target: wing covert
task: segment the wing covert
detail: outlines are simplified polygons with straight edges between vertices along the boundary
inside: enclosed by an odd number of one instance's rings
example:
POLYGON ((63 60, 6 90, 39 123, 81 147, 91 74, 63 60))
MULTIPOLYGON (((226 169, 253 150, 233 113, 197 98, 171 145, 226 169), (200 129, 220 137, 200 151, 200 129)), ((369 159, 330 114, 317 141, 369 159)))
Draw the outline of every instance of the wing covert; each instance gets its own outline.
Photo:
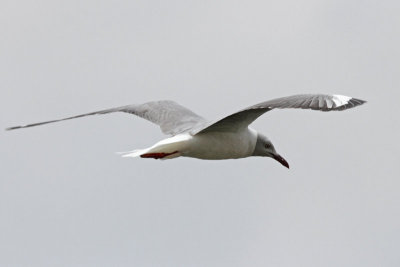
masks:
POLYGON ((286 97, 283 97, 267 101, 254 105, 232 114, 226 117, 208 124, 193 134, 195 134, 216 131, 237 131, 246 127, 263 114, 273 109, 281 109, 294 108, 318 110, 327 112, 330 111, 339 111, 355 107, 366 102, 366 101, 346 96, 338 95, 312 94, 303 94, 299 95, 295 95, 286 97))
POLYGON ((161 101, 155 101, 137 105, 130 105, 97 111, 60 119, 41 122, 7 128, 6 130, 12 130, 31 127, 67 120, 94 115, 99 115, 117 112, 123 112, 133 114, 147 120, 159 125, 163 133, 171 135, 174 135, 188 131, 198 124, 205 123, 205 119, 196 114, 190 110, 180 105, 173 101, 165 100, 161 101))

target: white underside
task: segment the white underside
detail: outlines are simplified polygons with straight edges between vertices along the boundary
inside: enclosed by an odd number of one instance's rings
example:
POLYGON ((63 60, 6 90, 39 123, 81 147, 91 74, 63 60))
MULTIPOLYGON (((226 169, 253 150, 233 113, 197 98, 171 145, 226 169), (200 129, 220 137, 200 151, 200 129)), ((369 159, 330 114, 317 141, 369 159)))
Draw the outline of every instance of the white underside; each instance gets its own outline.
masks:
POLYGON ((230 159, 247 157, 252 155, 256 144, 257 136, 257 131, 250 129, 246 129, 240 132, 210 132, 193 136, 189 134, 183 134, 162 140, 149 148, 134 150, 126 153, 122 157, 136 157, 150 153, 175 153, 165 157, 162 159, 168 159, 175 158, 180 156, 197 158, 202 159, 230 159))

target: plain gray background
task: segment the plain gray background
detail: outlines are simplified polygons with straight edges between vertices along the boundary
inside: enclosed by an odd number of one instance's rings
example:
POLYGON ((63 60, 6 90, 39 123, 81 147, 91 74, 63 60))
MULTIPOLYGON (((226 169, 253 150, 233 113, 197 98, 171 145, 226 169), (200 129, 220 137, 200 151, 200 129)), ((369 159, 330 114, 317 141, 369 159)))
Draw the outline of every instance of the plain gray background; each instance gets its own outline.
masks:
POLYGON ((400 266, 399 113, 400 36, 399 1, 289 1, 136 1, 54 1, 2 0, 0 4, 0 56, 1 128, 123 105, 163 99, 175 100, 207 118, 213 119, 264 100, 299 93, 337 93, 365 99, 367 104, 352 110, 328 113, 298 110, 271 111, 255 122, 252 126, 269 136, 277 149, 291 164, 290 171, 269 158, 250 158, 238 160, 206 161, 182 158, 166 161, 121 158, 113 153, 149 146, 164 137, 155 125, 129 114, 111 114, 11 132, 1 131, 0 228, 0 266, 325 266, 400 266))

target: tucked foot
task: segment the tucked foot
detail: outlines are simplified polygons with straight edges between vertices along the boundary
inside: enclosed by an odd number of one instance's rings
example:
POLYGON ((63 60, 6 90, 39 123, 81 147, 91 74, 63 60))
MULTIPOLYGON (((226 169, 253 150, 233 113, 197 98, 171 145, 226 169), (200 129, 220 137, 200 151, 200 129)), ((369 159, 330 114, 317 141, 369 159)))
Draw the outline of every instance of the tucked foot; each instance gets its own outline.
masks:
POLYGON ((168 156, 178 153, 178 151, 175 151, 171 153, 148 153, 140 155, 141 158, 148 158, 161 159, 168 156))

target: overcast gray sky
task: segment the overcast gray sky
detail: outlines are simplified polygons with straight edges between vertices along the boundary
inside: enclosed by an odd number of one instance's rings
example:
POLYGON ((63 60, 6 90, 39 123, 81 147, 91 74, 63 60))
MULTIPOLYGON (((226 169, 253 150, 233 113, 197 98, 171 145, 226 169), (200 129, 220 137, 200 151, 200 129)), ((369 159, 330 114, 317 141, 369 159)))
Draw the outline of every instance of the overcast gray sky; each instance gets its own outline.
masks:
POLYGON ((159 128, 144 120, 127 114, 110 114, 17 131, 0 133, 0 266, 325 266, 400 266, 400 201, 399 162, 400 36, 399 1, 296 1, 177 1, 123 1, 26 1, 2 0, 0 4, 0 52, 1 128, 123 105, 163 99, 175 100, 207 118, 213 119, 264 100, 299 93, 337 93, 365 99, 367 104, 352 110, 328 113, 298 110, 270 111, 254 123, 253 127, 267 135, 292 167, 288 170, 270 158, 254 158, 220 161, 205 161, 183 158, 166 161, 121 158, 113 152, 146 147, 163 138, 159 128))

